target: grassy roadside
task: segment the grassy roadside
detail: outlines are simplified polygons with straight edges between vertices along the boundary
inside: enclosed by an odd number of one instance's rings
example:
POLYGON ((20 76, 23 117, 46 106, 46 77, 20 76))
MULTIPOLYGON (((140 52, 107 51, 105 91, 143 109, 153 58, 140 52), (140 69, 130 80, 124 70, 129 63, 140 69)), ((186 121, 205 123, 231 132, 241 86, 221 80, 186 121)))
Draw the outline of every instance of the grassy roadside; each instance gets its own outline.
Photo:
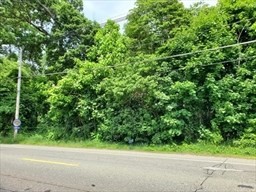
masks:
POLYGON ((148 152, 171 153, 179 153, 199 155, 224 156, 222 157, 234 157, 241 158, 256 159, 256 149, 252 147, 241 148, 232 146, 227 144, 217 145, 206 143, 185 144, 179 145, 160 145, 162 146, 154 145, 129 145, 114 143, 107 143, 96 141, 86 140, 88 141, 56 141, 46 140, 43 136, 37 135, 29 136, 19 135, 15 140, 11 137, 0 137, 0 144, 26 144, 30 145, 53 146, 61 147, 84 148, 105 149, 120 150, 124 150, 143 151, 148 152))

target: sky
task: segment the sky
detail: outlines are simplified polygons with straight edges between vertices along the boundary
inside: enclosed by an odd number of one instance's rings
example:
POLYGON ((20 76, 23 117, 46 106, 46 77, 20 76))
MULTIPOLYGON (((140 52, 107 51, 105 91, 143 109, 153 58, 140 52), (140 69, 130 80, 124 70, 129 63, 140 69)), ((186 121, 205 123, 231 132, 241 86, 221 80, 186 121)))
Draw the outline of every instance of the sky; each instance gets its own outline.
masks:
MULTIPOLYGON (((114 19, 123 16, 127 15, 127 14, 131 8, 132 9, 136 0, 83 0, 84 2, 84 12, 85 16, 91 20, 94 20, 100 23, 104 23, 107 19, 114 19)), ((194 3, 201 1, 199 0, 179 0, 183 2, 186 7, 188 7, 194 3)), ((208 4, 212 5, 216 4, 217 0, 203 0, 208 4)))

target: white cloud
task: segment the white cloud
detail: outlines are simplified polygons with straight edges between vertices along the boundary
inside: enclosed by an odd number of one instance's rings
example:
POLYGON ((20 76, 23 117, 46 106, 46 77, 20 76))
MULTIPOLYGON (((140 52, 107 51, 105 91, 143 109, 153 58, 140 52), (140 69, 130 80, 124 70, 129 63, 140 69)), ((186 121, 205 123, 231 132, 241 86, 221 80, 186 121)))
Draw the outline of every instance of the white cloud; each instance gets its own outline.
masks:
MULTIPOLYGON (((118 16, 122 16, 126 15, 129 11, 129 10, 133 8, 136 1, 137 0, 84 0, 84 13, 87 18, 98 21, 100 23, 102 23, 109 19, 117 18, 118 16)), ((188 7, 194 3, 202 0, 181 0, 184 4, 187 8, 188 7)), ((204 0, 204 2, 210 5, 215 5, 217 2, 217 0, 204 0)))

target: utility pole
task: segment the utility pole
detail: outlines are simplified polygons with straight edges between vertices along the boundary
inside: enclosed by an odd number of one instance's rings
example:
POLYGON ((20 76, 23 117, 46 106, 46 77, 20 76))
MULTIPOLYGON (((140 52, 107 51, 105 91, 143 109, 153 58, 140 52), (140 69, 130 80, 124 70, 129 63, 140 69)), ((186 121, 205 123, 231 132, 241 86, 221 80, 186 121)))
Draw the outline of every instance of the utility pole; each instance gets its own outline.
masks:
POLYGON ((19 120, 19 116, 20 100, 21 84, 21 77, 22 61, 22 54, 23 50, 21 47, 19 51, 18 69, 18 73, 17 88, 16 106, 15 116, 15 120, 13 121, 14 129, 14 137, 15 139, 18 133, 19 127, 20 129, 21 121, 19 120))

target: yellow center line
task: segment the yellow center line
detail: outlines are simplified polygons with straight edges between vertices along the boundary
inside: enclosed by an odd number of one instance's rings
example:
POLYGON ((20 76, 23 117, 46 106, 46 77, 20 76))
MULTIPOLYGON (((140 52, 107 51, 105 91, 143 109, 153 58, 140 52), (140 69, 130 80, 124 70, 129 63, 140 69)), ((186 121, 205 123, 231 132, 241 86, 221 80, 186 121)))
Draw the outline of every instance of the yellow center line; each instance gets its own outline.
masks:
POLYGON ((41 163, 54 164, 67 166, 71 166, 76 167, 74 166, 79 166, 79 164, 75 164, 60 162, 53 161, 43 160, 36 159, 26 158, 22 158, 23 161, 28 161, 41 163))

